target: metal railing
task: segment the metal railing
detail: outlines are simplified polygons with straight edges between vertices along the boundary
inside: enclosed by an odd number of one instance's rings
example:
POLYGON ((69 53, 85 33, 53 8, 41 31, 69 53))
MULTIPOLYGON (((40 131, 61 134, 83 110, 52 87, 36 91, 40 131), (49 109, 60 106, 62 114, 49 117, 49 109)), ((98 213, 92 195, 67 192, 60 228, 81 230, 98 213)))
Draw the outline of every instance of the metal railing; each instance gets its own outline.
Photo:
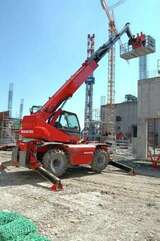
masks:
MULTIPOLYGON (((149 35, 147 35, 145 41, 146 39, 144 47, 140 47, 143 48, 145 48, 143 49, 147 48, 154 52, 155 52, 155 39, 153 38, 149 35)), ((135 51, 131 45, 128 45, 128 43, 125 43, 121 45, 120 48, 120 55, 122 55, 129 52, 135 51)))

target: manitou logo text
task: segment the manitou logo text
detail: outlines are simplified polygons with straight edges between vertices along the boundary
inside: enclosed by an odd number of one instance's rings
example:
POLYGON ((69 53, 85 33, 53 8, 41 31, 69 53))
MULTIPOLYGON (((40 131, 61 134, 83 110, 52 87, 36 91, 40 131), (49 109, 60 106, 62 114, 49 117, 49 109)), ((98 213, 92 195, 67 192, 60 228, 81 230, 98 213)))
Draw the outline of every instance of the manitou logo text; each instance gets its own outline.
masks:
POLYGON ((26 134, 33 134, 34 131, 32 130, 21 130, 21 133, 26 134))

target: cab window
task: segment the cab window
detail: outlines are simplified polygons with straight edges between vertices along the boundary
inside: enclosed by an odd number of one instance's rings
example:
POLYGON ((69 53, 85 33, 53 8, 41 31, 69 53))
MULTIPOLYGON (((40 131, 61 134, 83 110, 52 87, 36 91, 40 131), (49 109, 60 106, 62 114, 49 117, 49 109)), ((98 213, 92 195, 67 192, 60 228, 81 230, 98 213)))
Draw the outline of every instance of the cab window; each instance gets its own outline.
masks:
POLYGON ((80 127, 79 122, 77 118, 76 114, 68 112, 63 112, 56 123, 56 126, 59 128, 66 130, 70 132, 80 132, 80 127))

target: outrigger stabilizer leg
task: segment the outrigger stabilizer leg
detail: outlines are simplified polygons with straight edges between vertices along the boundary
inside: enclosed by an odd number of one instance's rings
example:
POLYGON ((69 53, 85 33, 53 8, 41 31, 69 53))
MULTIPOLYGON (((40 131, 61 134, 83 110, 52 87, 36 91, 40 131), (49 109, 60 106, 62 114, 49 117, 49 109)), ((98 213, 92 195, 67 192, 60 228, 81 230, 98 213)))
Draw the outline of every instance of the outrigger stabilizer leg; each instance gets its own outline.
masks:
POLYGON ((53 174, 51 173, 41 166, 35 169, 35 170, 41 175, 47 179, 52 182, 53 185, 51 187, 51 191, 55 191, 54 192, 59 190, 63 190, 63 186, 60 179, 53 174))
POLYGON ((135 175, 136 174, 134 168, 130 167, 119 162, 118 162, 111 160, 109 163, 109 165, 111 165, 118 168, 123 170, 131 175, 135 175))

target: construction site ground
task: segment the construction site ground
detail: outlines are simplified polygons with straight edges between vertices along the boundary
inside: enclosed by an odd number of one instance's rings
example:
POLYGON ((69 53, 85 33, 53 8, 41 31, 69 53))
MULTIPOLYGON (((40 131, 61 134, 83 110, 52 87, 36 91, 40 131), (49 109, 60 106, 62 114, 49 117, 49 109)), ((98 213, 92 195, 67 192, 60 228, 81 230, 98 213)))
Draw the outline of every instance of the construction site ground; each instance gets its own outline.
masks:
MULTIPOLYGON (((160 169, 155 169, 147 162, 126 159, 122 162, 134 166, 138 174, 134 176, 130 176, 122 171, 110 166, 109 166, 100 174, 95 174, 91 172, 89 168, 83 167, 76 169, 70 169, 62 180, 64 185, 64 190, 55 193, 50 191, 51 184, 37 173, 24 168, 9 167, 0 174, 0 210, 8 210, 18 212, 33 220, 38 226, 41 233, 48 236, 52 241, 146 241, 160 241, 160 169)), ((9 160, 11 157, 11 152, 0 152, 0 162, 9 160)))

